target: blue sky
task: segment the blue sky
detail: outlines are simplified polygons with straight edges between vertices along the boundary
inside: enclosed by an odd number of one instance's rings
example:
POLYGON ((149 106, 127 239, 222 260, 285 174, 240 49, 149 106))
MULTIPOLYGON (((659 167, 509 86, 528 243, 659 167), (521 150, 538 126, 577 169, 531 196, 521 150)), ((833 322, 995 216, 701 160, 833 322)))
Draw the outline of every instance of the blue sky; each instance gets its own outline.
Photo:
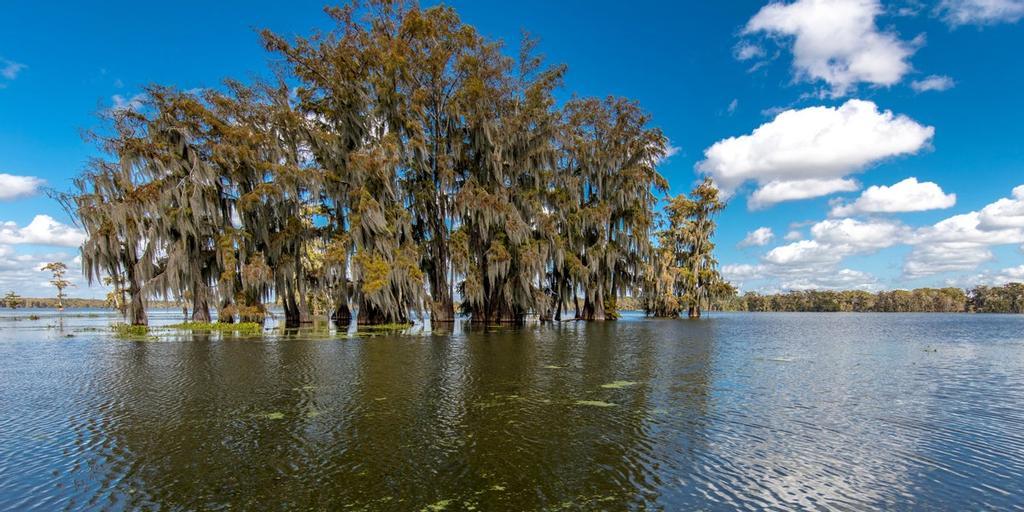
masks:
MULTIPOLYGON (((687 190, 706 172, 731 196, 716 239, 724 271, 744 290, 850 287, 874 289, 1024 280, 1024 187, 1024 166, 1023 91, 1024 0, 897 1, 833 0, 696 2, 516 1, 450 1, 466 22, 514 47, 523 29, 542 39, 540 48, 550 62, 569 64, 563 95, 619 95, 638 99, 677 151, 660 166, 676 194, 687 190)), ((91 5, 15 1, 0 6, 0 251, 0 290, 13 289, 26 296, 49 295, 44 274, 34 269, 44 260, 60 258, 69 262, 80 286, 72 295, 93 297, 103 292, 85 287, 74 259, 79 235, 64 212, 41 192, 43 186, 64 189, 94 151, 79 132, 97 125, 95 112, 130 100, 149 82, 184 88, 215 87, 226 77, 244 78, 265 72, 273 58, 261 49, 255 30, 265 27, 288 36, 330 27, 320 2, 180 2, 171 10, 151 3, 110 1, 91 5)))

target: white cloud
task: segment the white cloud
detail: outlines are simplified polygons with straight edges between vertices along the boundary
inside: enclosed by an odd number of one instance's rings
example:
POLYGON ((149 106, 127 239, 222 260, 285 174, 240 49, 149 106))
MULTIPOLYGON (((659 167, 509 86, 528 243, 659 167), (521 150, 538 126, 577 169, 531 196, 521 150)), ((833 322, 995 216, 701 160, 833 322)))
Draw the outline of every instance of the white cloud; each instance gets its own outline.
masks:
POLYGON ((42 179, 30 176, 20 176, 3 173, 0 173, 0 200, 8 200, 20 197, 30 196, 36 193, 37 189, 46 182, 42 179))
MULTIPOLYGON (((916 279, 943 273, 969 271, 995 259, 994 247, 1024 244, 1024 184, 1013 189, 1012 197, 999 199, 979 210, 955 215, 925 227, 913 228, 892 219, 871 218, 864 220, 853 218, 831 218, 816 223, 810 227, 809 239, 793 240, 800 237, 799 231, 793 230, 785 237, 790 243, 773 248, 765 253, 758 264, 726 265, 722 267, 724 275, 742 288, 744 282, 768 282, 768 289, 781 290, 812 287, 876 288, 878 284, 870 275, 851 271, 844 274, 849 281, 846 286, 839 276, 842 261, 851 256, 871 254, 891 247, 902 246, 910 248, 903 265, 902 279, 916 279)), ((972 286, 979 283, 1024 280, 1024 265, 995 272, 987 271, 974 277, 960 276, 952 281, 972 286)))
POLYGON ((911 87, 915 92, 938 91, 944 91, 952 88, 955 86, 955 82, 951 77, 940 75, 931 75, 921 80, 916 80, 911 82, 911 87))
POLYGON ((15 80, 21 71, 28 67, 24 64, 0 58, 0 76, 8 80, 15 80))
POLYGON ((911 212, 950 208, 956 203, 956 194, 945 194, 939 186, 932 182, 920 182, 912 176, 891 186, 872 186, 865 190, 856 201, 850 204, 836 204, 829 214, 834 217, 842 217, 866 213, 882 213, 911 212))
POLYGON ((907 243, 914 246, 904 265, 904 275, 912 278, 952 271, 970 270, 985 262, 994 259, 991 246, 1024 244, 1024 185, 1013 188, 1013 198, 1002 198, 988 205, 981 210, 952 216, 933 225, 918 229, 907 243))
POLYGON ((987 25, 1005 22, 1014 23, 1024 17, 1024 0, 942 0, 937 7, 937 12, 950 26, 955 27, 966 25, 987 25))
POLYGON ((15 222, 6 222, 0 223, 0 244, 29 244, 74 247, 80 246, 84 241, 86 236, 84 232, 71 226, 60 223, 48 215, 41 214, 36 216, 27 226, 19 228, 15 222))
POLYGON ((788 290, 822 288, 845 288, 870 289, 878 287, 877 279, 866 272, 838 268, 843 259, 852 255, 872 253, 895 245, 909 236, 910 229, 899 222, 883 220, 861 221, 853 219, 829 219, 814 224, 811 228, 811 239, 795 241, 772 249, 762 256, 760 264, 723 265, 722 271, 726 278, 740 286, 751 281, 770 281, 774 289, 788 290))
POLYGON ((784 236, 784 240, 789 241, 794 241, 802 239, 804 235, 800 231, 796 230, 791 230, 784 236))
POLYGON ((665 154, 657 159, 654 163, 654 165, 659 165, 665 162, 675 155, 681 151, 681 147, 672 145, 670 141, 665 148, 665 154))
POLYGON ((797 290, 842 289, 876 290, 880 288, 877 279, 869 273, 850 269, 840 269, 840 270, 823 274, 806 276, 783 280, 781 286, 783 290, 797 290))
POLYGON ((763 57, 765 53, 764 49, 757 45, 745 42, 742 42, 736 46, 734 52, 734 57, 738 60, 743 61, 763 57))
POLYGON ((65 252, 19 253, 9 246, 0 245, 0 293, 14 291, 24 297, 53 297, 56 291, 48 282, 52 275, 39 269, 48 262, 63 261, 68 265, 67 277, 75 287, 68 292, 77 297, 102 297, 105 293, 105 287, 88 287, 82 275, 80 262, 73 254, 65 252))
POLYGON ((704 151, 705 159, 697 164, 698 170, 711 176, 727 195, 744 182, 754 181, 761 186, 751 199, 751 208, 764 207, 781 201, 822 196, 839 191, 851 191, 856 189, 855 183, 845 177, 886 158, 915 153, 926 147, 934 134, 934 128, 922 125, 906 116, 878 110, 874 102, 852 99, 837 107, 818 106, 780 112, 773 120, 763 124, 749 134, 720 140, 704 151))
POLYGON ((735 113, 737 109, 739 104, 738 99, 734 98, 729 104, 727 108, 727 113, 731 115, 731 114, 735 113))
POLYGON ((125 110, 136 111, 141 108, 147 97, 144 93, 139 93, 127 98, 119 94, 116 94, 111 97, 112 102, 111 111, 118 111, 125 110))
POLYGON ((874 20, 883 10, 878 0, 798 0, 791 3, 773 2, 763 7, 744 27, 743 34, 764 33, 792 40, 793 66, 798 78, 823 81, 831 86, 833 96, 844 96, 856 84, 861 82, 879 86, 890 86, 899 82, 911 69, 908 59, 916 50, 916 43, 901 40, 895 33, 880 31, 874 20))
POLYGON ((1012 198, 1002 198, 986 206, 980 211, 978 219, 980 228, 989 230, 1007 228, 1024 228, 1024 185, 1015 187, 1012 191, 1012 198))
POLYGON ((814 179, 783 181, 775 180, 763 185, 753 193, 748 201, 748 207, 753 210, 765 208, 781 202, 819 197, 839 192, 851 192, 859 189, 859 185, 855 180, 839 178, 831 179, 814 179))
POLYGON ((774 234, 769 227, 760 227, 753 231, 747 233, 746 237, 739 243, 739 247, 758 247, 766 245, 774 238, 774 234))
POLYGON ((988 247, 983 244, 948 242, 936 244, 924 244, 916 246, 905 261, 903 269, 904 276, 911 279, 928 276, 945 272, 969 270, 974 268, 983 263, 993 259, 994 255, 988 247))

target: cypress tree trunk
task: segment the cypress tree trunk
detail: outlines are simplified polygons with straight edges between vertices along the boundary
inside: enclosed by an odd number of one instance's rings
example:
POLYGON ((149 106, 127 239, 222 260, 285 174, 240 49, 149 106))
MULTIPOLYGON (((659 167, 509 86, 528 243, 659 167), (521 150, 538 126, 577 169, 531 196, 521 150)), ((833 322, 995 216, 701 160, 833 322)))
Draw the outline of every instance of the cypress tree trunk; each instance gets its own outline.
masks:
POLYGON ((688 318, 695 319, 699 319, 701 316, 701 310, 699 306, 694 305, 689 307, 688 312, 688 318))
POLYGON ((191 317, 191 322, 196 322, 209 323, 211 320, 208 297, 207 287, 201 283, 195 283, 193 289, 193 309, 191 317))
POLYGON ((429 272, 431 293, 431 308, 430 313, 431 323, 447 323, 454 322, 455 317, 454 308, 454 301, 452 296, 448 277, 449 255, 446 241, 439 236, 435 236, 435 250, 436 258, 431 272, 429 272))
POLYGON ((336 326, 340 328, 344 327, 347 328, 351 322, 352 318, 352 314, 347 299, 339 302, 335 310, 333 317, 336 326))
POLYGON ((129 293, 130 299, 128 311, 129 315, 129 321, 131 325, 142 326, 147 325, 148 321, 140 286, 136 278, 133 266, 128 266, 127 271, 127 277, 129 281, 129 293))

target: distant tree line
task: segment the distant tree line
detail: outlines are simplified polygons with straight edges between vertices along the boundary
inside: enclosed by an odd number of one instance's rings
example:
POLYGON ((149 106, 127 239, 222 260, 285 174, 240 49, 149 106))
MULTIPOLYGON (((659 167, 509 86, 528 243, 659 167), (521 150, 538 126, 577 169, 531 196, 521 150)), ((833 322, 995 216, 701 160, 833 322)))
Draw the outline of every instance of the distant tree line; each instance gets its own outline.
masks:
POLYGON ((616 318, 618 296, 643 296, 651 314, 696 316, 726 287, 712 253, 713 215, 721 209, 716 190, 706 181, 690 197, 670 198, 667 225, 659 232, 655 207, 669 185, 655 168, 667 153, 668 141, 636 101, 620 97, 555 99, 567 68, 543 64, 532 39, 524 38, 517 58, 506 55, 501 42, 485 38, 445 6, 422 9, 412 2, 381 0, 326 10, 336 24, 330 32, 290 39, 262 31, 262 44, 279 59, 274 80, 249 83, 228 80, 223 90, 183 91, 152 85, 138 108, 113 109, 94 138, 106 156, 95 160, 61 199, 88 235, 82 249, 82 268, 89 282, 104 282, 113 287, 113 300, 133 325, 147 324, 147 300, 156 297, 188 303, 194 321, 209 321, 215 309, 219 321, 263 322, 269 302, 282 305, 286 325, 296 326, 322 314, 342 323, 400 323, 427 313, 433 322, 453 321, 458 310, 479 322, 521 322, 529 313, 543 320, 616 318))
POLYGON ((1024 313, 1024 283, 1011 283, 1000 286, 978 286, 967 290, 953 287, 882 291, 875 293, 859 290, 832 291, 824 290, 791 291, 778 294, 763 294, 749 292, 720 300, 722 309, 737 311, 768 312, 966 312, 989 313, 1024 313))

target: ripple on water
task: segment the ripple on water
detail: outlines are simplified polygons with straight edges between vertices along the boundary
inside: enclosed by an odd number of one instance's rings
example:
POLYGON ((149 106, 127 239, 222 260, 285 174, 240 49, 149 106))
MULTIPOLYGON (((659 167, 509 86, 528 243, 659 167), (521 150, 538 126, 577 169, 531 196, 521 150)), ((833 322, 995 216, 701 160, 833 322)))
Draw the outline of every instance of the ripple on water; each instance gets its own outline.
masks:
MULTIPOLYGON (((24 510, 169 508, 174 509, 260 508, 269 502, 296 509, 430 510, 635 509, 1020 509, 1024 488, 1024 368, 1023 318, 1002 316, 887 315, 716 315, 700 322, 646 321, 628 317, 618 322, 492 329, 457 328, 446 334, 418 331, 369 337, 334 337, 330 331, 290 332, 259 340, 177 332, 154 343, 110 339, 104 317, 45 318, 2 323, 0 344, 0 509, 24 510)), ((179 321, 176 314, 154 315, 157 322, 179 321)))

